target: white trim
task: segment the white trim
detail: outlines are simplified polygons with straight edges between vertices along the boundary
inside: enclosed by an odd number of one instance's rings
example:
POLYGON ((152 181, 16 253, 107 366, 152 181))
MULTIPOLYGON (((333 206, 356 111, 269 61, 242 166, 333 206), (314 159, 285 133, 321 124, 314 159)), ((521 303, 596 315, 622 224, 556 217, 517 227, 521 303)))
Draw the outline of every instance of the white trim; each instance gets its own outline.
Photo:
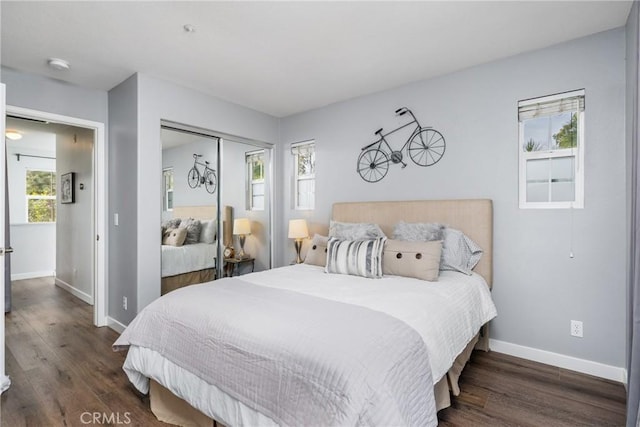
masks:
POLYGON ((22 117, 38 119, 63 124, 86 128, 94 130, 93 170, 94 180, 94 201, 93 205, 94 231, 96 235, 100 236, 100 240, 94 240, 95 244, 93 249, 94 301, 94 325, 99 327, 107 325, 107 281, 108 277, 107 262, 107 225, 106 221, 107 215, 107 184, 108 158, 107 153, 105 123, 98 122, 26 108, 13 106, 6 106, 6 114, 16 115, 22 117))
POLYGON ((55 285, 67 291, 85 302, 90 305, 94 305, 94 300, 92 296, 76 288, 62 280, 58 278, 55 278, 55 285))
POLYGON ((35 272, 19 273, 11 274, 11 279, 12 281, 29 279, 55 276, 55 272, 51 271, 37 271, 35 272))
POLYGON ((497 340, 489 339, 489 347, 492 351, 518 357, 525 359, 591 375, 626 384, 627 378, 627 373, 625 369, 621 367, 617 367, 561 354, 533 348, 497 340))
POLYGON ((551 95, 523 100, 518 102, 518 107, 538 104, 551 102, 565 98, 569 98, 581 96, 585 96, 585 89, 580 89, 578 90, 570 91, 551 95))
MULTIPOLYGON (((4 201, 0 205, 0 240, 4 246, 5 231, 7 223, 7 219, 4 200, 5 196, 6 156, 6 139, 2 137, 0 144, 0 178, 0 199, 4 201)), ((10 380, 5 374, 5 318, 0 323, 0 394, 10 387, 10 380)), ((6 86, 0 82, 0 113, 3 117, 0 121, 0 134, 5 135, 6 110, 5 105, 6 99, 5 95, 6 91, 6 86)), ((5 260, 2 256, 0 268, 0 306, 4 312, 5 304, 5 260)))
MULTIPOLYGON (((523 151, 524 137, 524 122, 519 120, 518 124, 519 128, 518 133, 519 173, 519 209, 567 209, 571 208, 580 209, 584 208, 584 181, 585 177, 584 168, 584 154, 585 136, 584 132, 585 112, 579 110, 577 122, 578 143, 576 148, 559 150, 548 150, 531 153, 523 151), (536 159, 554 158, 557 157, 574 157, 574 168, 575 184, 574 182, 575 201, 559 202, 527 202, 526 183, 526 166, 527 160, 536 159)), ((567 94, 553 95, 553 96, 563 97, 567 94)), ((582 96, 584 96, 584 90, 582 90, 582 96)))
POLYGON ((121 334, 123 333, 127 326, 123 324, 115 319, 111 317, 107 317, 107 324, 106 326, 115 331, 121 334))

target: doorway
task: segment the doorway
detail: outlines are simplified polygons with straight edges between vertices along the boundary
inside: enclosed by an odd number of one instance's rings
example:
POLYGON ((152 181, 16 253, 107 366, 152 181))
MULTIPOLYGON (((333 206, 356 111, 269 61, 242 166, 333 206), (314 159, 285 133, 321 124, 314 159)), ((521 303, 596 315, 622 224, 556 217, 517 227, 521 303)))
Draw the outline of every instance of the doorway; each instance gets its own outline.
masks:
MULTIPOLYGON (((93 325, 98 326, 107 326, 106 305, 106 223, 106 154, 104 124, 65 116, 16 107, 7 106, 7 128, 29 135, 39 133, 55 140, 55 150, 48 155, 31 147, 20 147, 18 142, 8 145, 9 181, 9 192, 19 199, 24 198, 24 205, 11 209, 9 220, 17 231, 12 238, 17 244, 13 256, 17 261, 22 262, 37 253, 39 258, 44 251, 28 247, 34 242, 23 240, 24 230, 28 235, 33 227, 51 228, 52 219, 56 221, 53 242, 49 238, 46 243, 55 245, 55 280, 57 285, 93 306, 93 325), (24 180, 25 195, 15 193, 23 187, 21 182, 16 186, 11 182, 13 168, 18 180, 24 180), (51 180, 49 194, 42 194, 43 180, 46 187, 47 179, 51 180), (47 176, 52 164, 56 171, 52 178, 47 176), (50 162, 47 168, 35 167, 43 162, 50 162)), ((31 277, 48 270, 26 271, 33 267, 17 264, 21 270, 16 270, 13 277, 17 279, 31 277)))

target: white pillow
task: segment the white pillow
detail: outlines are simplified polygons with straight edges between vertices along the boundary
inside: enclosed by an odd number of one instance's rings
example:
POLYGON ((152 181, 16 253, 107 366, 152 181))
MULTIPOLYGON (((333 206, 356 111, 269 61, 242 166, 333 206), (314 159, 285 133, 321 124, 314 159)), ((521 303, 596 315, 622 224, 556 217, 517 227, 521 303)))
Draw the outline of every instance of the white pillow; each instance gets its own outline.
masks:
POLYGON ((201 229, 199 238, 199 242, 203 243, 212 244, 215 242, 216 238, 217 220, 207 220, 205 221, 201 221, 201 229))
POLYGON ((483 251, 480 246, 459 230, 446 227, 444 234, 444 238, 442 252, 442 258, 440 270, 448 270, 457 271, 471 276, 473 269, 477 264, 481 258, 483 251))
POLYGON ((325 269, 326 273, 332 273, 353 275, 371 278, 381 278, 383 274, 382 265, 382 255, 386 237, 381 237, 376 239, 366 240, 340 240, 336 238, 330 238, 327 247, 327 263, 325 269))

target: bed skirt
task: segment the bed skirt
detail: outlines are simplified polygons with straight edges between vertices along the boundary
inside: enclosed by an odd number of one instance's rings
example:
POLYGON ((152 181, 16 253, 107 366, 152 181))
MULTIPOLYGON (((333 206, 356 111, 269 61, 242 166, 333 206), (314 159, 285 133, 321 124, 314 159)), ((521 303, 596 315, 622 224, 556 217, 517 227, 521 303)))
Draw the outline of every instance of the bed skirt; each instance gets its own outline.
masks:
POLYGON ((182 287, 195 284, 203 283, 215 280, 216 276, 216 270, 213 268, 190 272, 174 276, 164 277, 161 280, 161 296, 169 292, 182 287))
MULTIPOLYGON (((159 383, 151 379, 149 392, 151 410, 158 420, 167 423, 180 426, 199 427, 224 427, 222 423, 217 422, 193 407, 188 403, 175 395, 159 383)), ((476 345, 479 341, 480 334, 478 334, 455 360, 453 365, 447 373, 434 387, 434 394, 436 401, 436 407, 438 411, 451 406, 451 394, 458 396, 460 392, 458 380, 476 345)))

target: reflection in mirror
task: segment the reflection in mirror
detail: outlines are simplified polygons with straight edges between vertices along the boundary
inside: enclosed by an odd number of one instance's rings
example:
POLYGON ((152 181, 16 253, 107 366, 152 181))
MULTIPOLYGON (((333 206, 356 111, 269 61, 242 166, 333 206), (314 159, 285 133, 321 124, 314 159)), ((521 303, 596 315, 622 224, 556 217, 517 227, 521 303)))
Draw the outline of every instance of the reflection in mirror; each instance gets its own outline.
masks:
POLYGON ((271 268, 271 167, 271 146, 257 143, 255 144, 224 139, 222 143, 222 177, 223 187, 220 194, 221 204, 232 206, 234 219, 233 236, 232 242, 233 248, 225 251, 225 275, 239 275, 271 268), (244 259, 239 255, 244 250, 244 259))
POLYGON ((161 130, 162 150, 162 186, 163 190, 162 211, 162 226, 161 295, 184 286, 210 281, 216 279, 217 240, 218 236, 217 219, 218 173, 216 169, 219 138, 196 133, 173 129, 163 126, 161 130))

